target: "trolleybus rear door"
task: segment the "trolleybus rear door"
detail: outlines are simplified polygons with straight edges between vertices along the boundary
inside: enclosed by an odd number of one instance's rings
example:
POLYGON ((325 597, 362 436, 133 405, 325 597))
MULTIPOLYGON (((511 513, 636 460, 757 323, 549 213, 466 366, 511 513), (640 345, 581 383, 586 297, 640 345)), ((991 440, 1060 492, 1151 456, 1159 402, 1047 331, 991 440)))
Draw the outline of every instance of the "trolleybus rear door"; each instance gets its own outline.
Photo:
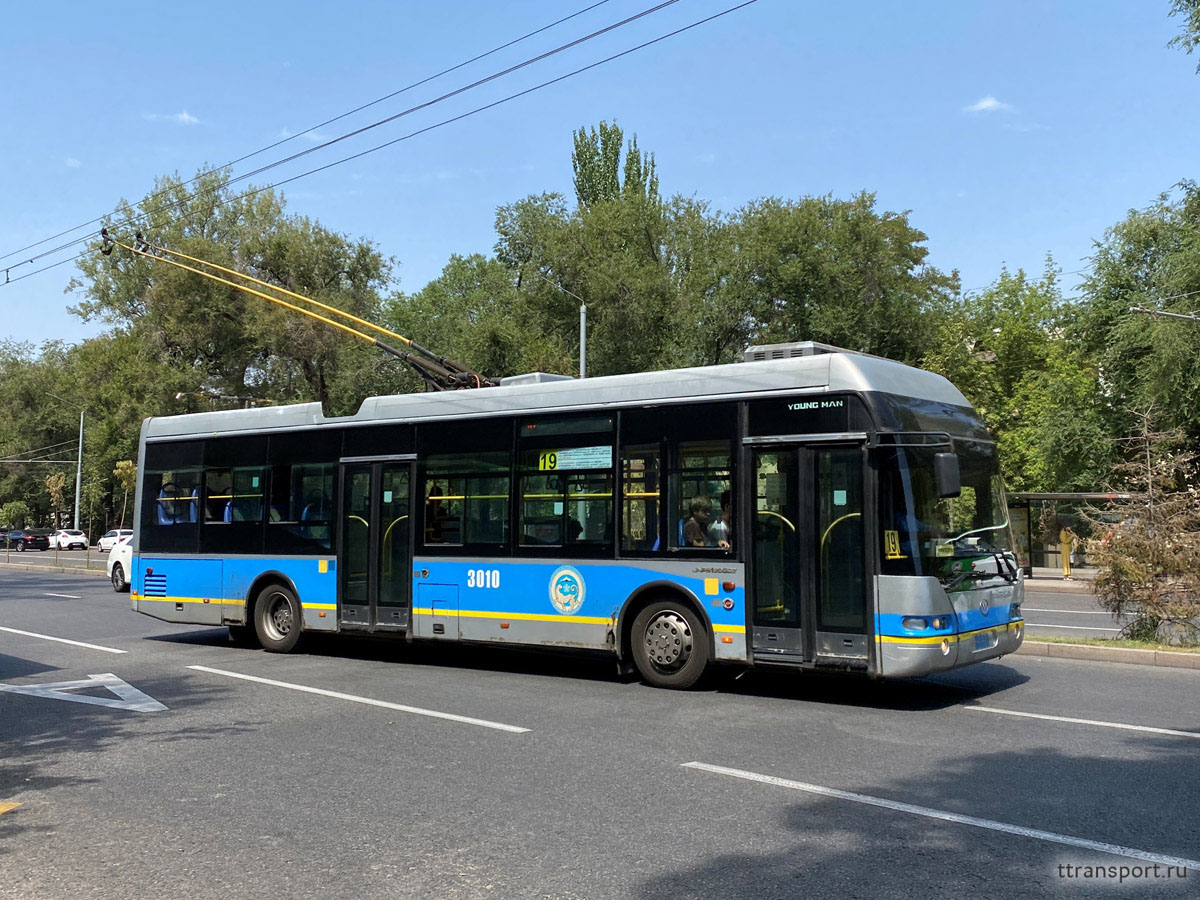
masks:
POLYGON ((839 665, 854 668, 865 667, 868 658, 867 563, 863 524, 864 498, 864 448, 858 443, 848 445, 820 444, 754 447, 751 452, 750 489, 753 541, 751 565, 754 603, 752 646, 757 659, 839 665))
POLYGON ((341 516, 339 555, 339 625, 346 630, 404 630, 409 627, 411 610, 412 558, 410 535, 411 497, 411 463, 407 461, 356 461, 342 465, 341 516))

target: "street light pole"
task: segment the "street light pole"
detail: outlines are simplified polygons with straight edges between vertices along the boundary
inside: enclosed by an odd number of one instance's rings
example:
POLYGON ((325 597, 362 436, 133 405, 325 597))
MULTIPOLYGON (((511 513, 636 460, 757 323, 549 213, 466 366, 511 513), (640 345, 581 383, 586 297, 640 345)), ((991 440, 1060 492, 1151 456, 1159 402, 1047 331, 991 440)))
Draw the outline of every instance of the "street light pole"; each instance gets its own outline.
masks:
POLYGON ((84 421, 85 409, 81 406, 77 459, 77 467, 75 489, 74 523, 73 528, 78 531, 80 527, 80 510, 81 488, 83 445, 84 435, 84 421))
MULTIPOLYGON (((84 445, 84 419, 86 407, 80 404, 80 420, 77 455, 77 468, 75 490, 74 529, 79 530, 81 491, 82 460, 84 445)), ((76 404, 51 392, 45 392, 50 396, 70 405, 76 404)))

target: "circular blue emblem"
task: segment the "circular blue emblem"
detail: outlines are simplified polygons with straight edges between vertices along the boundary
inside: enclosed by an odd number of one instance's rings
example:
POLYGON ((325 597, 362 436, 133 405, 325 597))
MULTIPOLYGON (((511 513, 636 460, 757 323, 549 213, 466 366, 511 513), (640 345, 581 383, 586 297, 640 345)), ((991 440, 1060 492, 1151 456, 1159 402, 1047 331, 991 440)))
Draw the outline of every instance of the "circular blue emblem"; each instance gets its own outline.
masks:
POLYGON ((579 571, 569 566, 564 566, 555 570, 550 577, 549 590, 550 599, 555 609, 564 614, 573 614, 582 606, 585 596, 585 582, 579 571))

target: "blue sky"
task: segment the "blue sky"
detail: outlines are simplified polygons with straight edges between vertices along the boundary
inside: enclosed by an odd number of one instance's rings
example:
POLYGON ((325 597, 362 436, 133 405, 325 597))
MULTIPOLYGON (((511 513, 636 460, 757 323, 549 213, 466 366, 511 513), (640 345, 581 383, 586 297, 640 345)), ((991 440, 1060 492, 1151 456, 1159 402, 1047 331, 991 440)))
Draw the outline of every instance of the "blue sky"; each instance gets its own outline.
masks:
MULTIPOLYGON (((542 190, 571 193, 571 130, 614 118, 657 158, 663 192, 695 196, 730 211, 757 197, 875 191, 883 209, 910 210, 913 224, 928 234, 931 264, 960 271, 965 289, 983 287, 1006 266, 1040 273, 1047 251, 1067 273, 1085 268, 1092 243, 1131 208, 1143 207, 1182 178, 1200 177, 1200 82, 1195 58, 1164 46, 1178 31, 1167 0, 829 3, 763 1, 599 69, 283 188, 289 209, 351 236, 370 238, 398 262, 399 287, 413 292, 437 275, 451 254, 491 251, 495 207, 542 190)), ((5 86, 0 146, 0 255, 110 211, 120 198, 141 199, 158 175, 219 164, 416 81, 588 5, 589 0, 425 3, 219 2, 198 5, 9 4, 0 38, 0 75, 5 86)), ((277 180, 503 97, 731 6, 736 0, 681 0, 668 8, 532 67, 263 177, 277 180)), ((102 329, 68 314, 70 264, 0 287, 0 340, 78 340, 102 329)), ((567 24, 319 132, 330 137, 445 92, 653 5, 651 0, 612 0, 567 24)), ((28 266, 8 258, 13 279, 78 251, 77 247, 28 266)), ((310 144, 301 138, 243 166, 273 160, 310 144)))

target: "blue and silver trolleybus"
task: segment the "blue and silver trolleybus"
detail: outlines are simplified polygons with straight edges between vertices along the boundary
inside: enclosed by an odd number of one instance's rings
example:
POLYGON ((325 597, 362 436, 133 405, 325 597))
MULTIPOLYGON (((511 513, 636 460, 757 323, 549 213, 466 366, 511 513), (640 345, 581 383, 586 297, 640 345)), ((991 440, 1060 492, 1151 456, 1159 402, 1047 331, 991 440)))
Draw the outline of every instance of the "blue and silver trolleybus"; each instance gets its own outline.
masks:
POLYGON ((141 433, 131 602, 134 610, 171 622, 228 626, 235 639, 286 653, 309 632, 393 633, 400 640, 501 643, 607 651, 655 686, 690 687, 715 663, 840 670, 880 677, 913 676, 995 658, 1016 649, 1023 637, 1023 575, 1017 564, 995 444, 962 394, 940 376, 876 357, 807 343, 751 348, 743 363, 579 380, 539 374, 509 378, 494 388, 369 398, 354 416, 326 419, 317 403, 147 419, 141 433))

